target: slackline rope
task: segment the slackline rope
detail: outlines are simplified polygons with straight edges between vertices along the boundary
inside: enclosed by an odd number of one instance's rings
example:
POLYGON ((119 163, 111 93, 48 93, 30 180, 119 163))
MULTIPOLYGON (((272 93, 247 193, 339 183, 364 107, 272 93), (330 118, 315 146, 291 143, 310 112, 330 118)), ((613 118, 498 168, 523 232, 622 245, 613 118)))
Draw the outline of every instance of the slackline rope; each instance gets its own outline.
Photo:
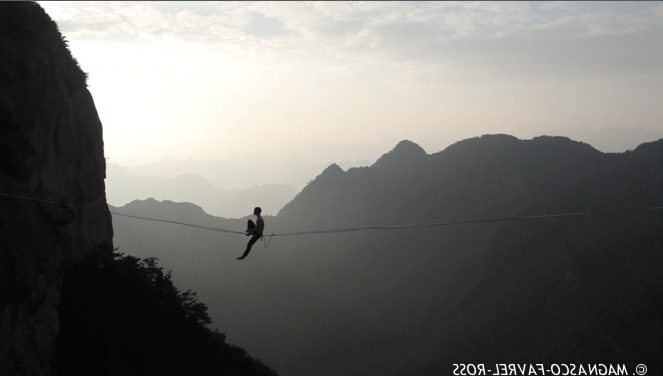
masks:
MULTIPOLYGON (((309 234, 321 234, 344 233, 369 230, 402 230, 416 228, 432 227, 453 226, 467 224, 479 224, 503 222, 516 221, 525 221, 545 219, 585 216, 601 214, 612 214, 630 212, 638 212, 662 210, 663 206, 653 206, 649 207, 607 210, 597 211, 587 211, 534 215, 510 217, 502 217, 483 219, 473 219, 443 222, 438 222, 385 226, 370 226, 320 230, 316 230, 264 235, 262 239, 266 249, 271 243, 273 237, 299 236, 309 234), (269 236, 269 240, 264 239, 269 236)), ((164 219, 131 215, 110 211, 112 215, 147 221, 166 223, 190 227, 205 230, 227 233, 245 235, 245 232, 235 231, 222 228, 212 227, 177 221, 164 219)), ((8 194, 0 192, 0 196, 11 198, 59 206, 81 209, 93 210, 93 208, 79 205, 75 205, 17 195, 8 194)))

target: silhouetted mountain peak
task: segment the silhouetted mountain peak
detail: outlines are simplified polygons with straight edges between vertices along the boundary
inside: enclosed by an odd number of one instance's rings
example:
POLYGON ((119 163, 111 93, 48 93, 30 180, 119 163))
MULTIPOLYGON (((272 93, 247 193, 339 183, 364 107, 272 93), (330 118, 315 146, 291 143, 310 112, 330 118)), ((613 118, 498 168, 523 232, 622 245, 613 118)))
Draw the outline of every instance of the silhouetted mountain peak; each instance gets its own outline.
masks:
POLYGON ((122 212, 138 213, 142 215, 160 217, 168 216, 174 213, 181 219, 207 217, 211 216, 208 214, 199 206, 189 202, 175 202, 168 200, 159 201, 153 198, 149 198, 144 200, 135 200, 121 207, 115 208, 122 212))
POLYGON ((324 181, 324 185, 331 181, 335 181, 345 173, 340 166, 335 163, 333 163, 323 170, 321 174, 316 177, 313 182, 319 183, 324 181))
POLYGON ((515 157, 517 154, 521 157, 530 158, 536 156, 541 156, 547 158, 575 158, 597 156, 603 154, 587 143, 575 141, 563 136, 540 136, 527 140, 522 140, 510 135, 502 134, 489 134, 460 141, 435 154, 435 159, 442 158, 452 158, 458 160, 465 160, 469 158, 503 158, 507 156, 515 157))
POLYGON ((204 212, 202 208, 195 204, 188 202, 175 202, 170 200, 166 200, 160 201, 152 197, 142 200, 135 200, 127 204, 126 206, 143 206, 147 207, 152 206, 167 206, 173 208, 192 210, 197 211, 204 212))
POLYGON ((564 136, 557 136, 543 135, 532 138, 530 141, 539 145, 544 145, 559 146, 575 148, 579 150, 581 149, 586 151, 599 152, 594 147, 584 142, 573 140, 571 138, 564 136))
POLYGON ((435 154, 454 152, 461 152, 467 150, 481 150, 490 147, 495 147, 497 148, 512 145, 521 140, 513 136, 504 134, 485 134, 479 137, 474 137, 462 140, 452 144, 445 149, 435 154))
POLYGON ((398 143, 391 151, 383 155, 377 160, 373 166, 379 167, 380 166, 390 166, 396 164, 410 163, 411 162, 423 159, 427 154, 423 148, 414 142, 407 140, 403 140, 398 143))
POLYGON ((422 147, 415 143, 409 140, 402 140, 395 146, 392 152, 399 153, 410 153, 415 154, 426 155, 425 151, 422 147))
POLYGON ((337 164, 333 163, 323 170, 323 171, 320 175, 320 177, 325 176, 335 176, 343 173, 344 172, 341 167, 337 164))

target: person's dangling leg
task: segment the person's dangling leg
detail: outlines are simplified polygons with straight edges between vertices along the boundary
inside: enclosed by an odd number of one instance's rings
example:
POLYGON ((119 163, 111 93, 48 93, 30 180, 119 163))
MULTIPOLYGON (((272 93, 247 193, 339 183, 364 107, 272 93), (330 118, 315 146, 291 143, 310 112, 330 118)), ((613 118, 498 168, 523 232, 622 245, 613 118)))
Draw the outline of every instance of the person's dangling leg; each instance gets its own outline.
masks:
POLYGON ((261 236, 257 235, 253 235, 251 239, 249 241, 246 248, 244 254, 240 257, 236 259, 241 260, 247 257, 251 250, 251 249, 255 242, 261 238, 261 236))

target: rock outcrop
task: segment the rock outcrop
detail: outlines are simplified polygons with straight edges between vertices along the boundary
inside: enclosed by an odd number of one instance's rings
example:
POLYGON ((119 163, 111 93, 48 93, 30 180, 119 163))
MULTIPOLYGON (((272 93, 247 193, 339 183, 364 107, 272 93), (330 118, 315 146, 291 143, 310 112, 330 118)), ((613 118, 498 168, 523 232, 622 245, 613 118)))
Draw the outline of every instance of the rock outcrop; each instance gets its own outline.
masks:
POLYGON ((86 86, 86 77, 69 51, 56 25, 36 3, 28 2, 0 3, 0 133, 0 193, 57 203, 61 205, 0 196, 0 341, 0 374, 49 374, 53 346, 58 333, 58 309, 60 288, 64 271, 90 253, 112 249, 112 223, 106 203, 104 186, 105 168, 101 124, 92 98, 86 86))

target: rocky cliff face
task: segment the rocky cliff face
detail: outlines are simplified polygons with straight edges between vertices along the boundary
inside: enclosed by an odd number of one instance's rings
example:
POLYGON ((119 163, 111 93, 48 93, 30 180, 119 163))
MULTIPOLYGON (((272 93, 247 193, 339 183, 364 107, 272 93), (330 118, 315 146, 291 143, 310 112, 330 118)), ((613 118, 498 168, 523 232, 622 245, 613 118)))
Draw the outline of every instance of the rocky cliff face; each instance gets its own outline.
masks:
POLYGON ((91 96, 86 87, 85 76, 71 55, 56 25, 36 3, 26 2, 0 4, 0 194, 22 196, 63 204, 59 205, 0 196, 0 374, 49 374, 53 347, 58 331, 58 305, 63 272, 87 255, 112 248, 112 224, 106 204, 104 185, 105 169, 101 125, 91 96))

